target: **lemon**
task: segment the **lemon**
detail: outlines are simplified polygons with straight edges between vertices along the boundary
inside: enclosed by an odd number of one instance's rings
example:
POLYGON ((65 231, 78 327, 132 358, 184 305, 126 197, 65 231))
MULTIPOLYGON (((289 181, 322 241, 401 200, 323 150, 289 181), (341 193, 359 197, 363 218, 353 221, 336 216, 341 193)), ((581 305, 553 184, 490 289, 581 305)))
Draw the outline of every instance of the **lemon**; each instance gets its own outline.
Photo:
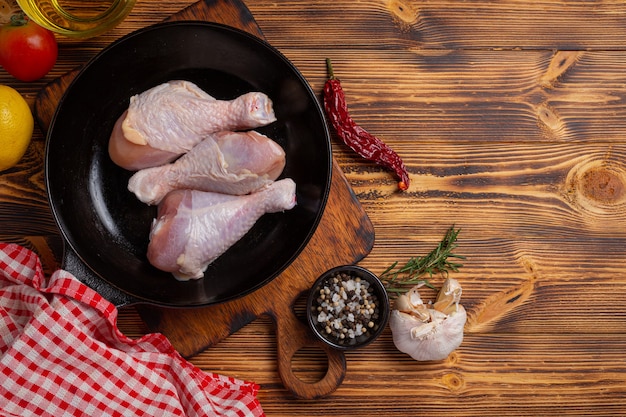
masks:
POLYGON ((19 92, 8 86, 0 85, 0 171, 3 171, 16 165, 25 153, 31 140, 34 127, 34 120, 29 106, 19 92))

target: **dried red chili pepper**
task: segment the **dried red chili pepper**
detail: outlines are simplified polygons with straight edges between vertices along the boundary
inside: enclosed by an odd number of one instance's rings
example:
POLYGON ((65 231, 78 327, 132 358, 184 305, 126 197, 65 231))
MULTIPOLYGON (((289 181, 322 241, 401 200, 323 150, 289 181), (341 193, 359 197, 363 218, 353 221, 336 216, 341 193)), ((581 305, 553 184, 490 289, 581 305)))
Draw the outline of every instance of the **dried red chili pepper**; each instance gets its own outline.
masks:
POLYGON ((400 190, 408 189, 410 181, 408 173, 402 160, 398 154, 380 139, 368 132, 354 121, 349 113, 340 80, 335 77, 330 59, 326 60, 329 77, 324 86, 324 106, 327 116, 342 141, 361 156, 393 170, 399 178, 398 186, 400 190))

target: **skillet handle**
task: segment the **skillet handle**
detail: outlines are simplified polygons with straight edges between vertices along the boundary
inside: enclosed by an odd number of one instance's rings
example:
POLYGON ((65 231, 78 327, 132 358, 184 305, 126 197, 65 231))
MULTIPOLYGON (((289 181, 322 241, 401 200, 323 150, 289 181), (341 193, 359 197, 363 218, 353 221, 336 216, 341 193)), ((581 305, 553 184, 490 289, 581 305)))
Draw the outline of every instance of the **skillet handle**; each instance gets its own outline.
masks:
POLYGON ((344 353, 329 346, 316 339, 309 328, 296 317, 292 310, 283 312, 286 314, 272 315, 276 326, 278 371, 284 386, 296 396, 303 399, 315 399, 328 395, 337 389, 342 383, 346 373, 346 362, 344 353), (311 383, 304 382, 293 373, 292 360, 295 354, 301 349, 309 346, 314 346, 323 350, 327 357, 327 372, 321 380, 311 383))
POLYGON ((118 308, 128 305, 137 303, 139 301, 130 295, 111 285, 95 274, 79 257, 69 244, 65 243, 62 266, 63 269, 69 272, 82 282, 97 292, 107 300, 113 304, 118 308))

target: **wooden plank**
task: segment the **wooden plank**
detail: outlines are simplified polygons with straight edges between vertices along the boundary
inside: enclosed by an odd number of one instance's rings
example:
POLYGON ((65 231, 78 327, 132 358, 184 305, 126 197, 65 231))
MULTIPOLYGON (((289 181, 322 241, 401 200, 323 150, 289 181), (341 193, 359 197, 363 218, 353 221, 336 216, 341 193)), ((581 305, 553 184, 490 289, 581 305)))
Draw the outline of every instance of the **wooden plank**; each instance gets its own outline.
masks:
POLYGON ((49 208, 45 191, 43 168, 44 143, 40 141, 35 141, 29 147, 25 155, 16 168, 0 173, 0 234, 20 236, 25 235, 57 235, 58 231, 49 208))
MULTIPOLYGON (((626 391, 624 376, 626 362, 622 353, 626 347, 626 336, 593 334, 580 336, 543 334, 493 334, 467 335, 461 348, 443 362, 416 362, 394 349, 389 330, 367 348, 346 354, 348 371, 342 386, 330 397, 311 401, 292 401, 275 376, 276 349, 271 340, 272 328, 270 320, 261 319, 251 324, 192 360, 201 367, 244 378, 251 378, 261 385, 260 399, 267 414, 273 416, 311 415, 311 410, 323 410, 324 415, 375 415, 374 410, 384 410, 385 416, 430 415, 434 416, 571 415, 624 415, 622 402, 626 391), (256 366, 250 368, 248 359, 253 354, 256 366)), ((299 375, 303 378, 315 378, 321 370, 315 367, 316 352, 304 352, 299 361, 299 375)))
POLYGON ((282 49, 285 55, 297 65, 316 91, 321 91, 326 77, 325 58, 332 58, 336 76, 341 79, 353 118, 389 141, 434 142, 496 141, 507 143, 513 141, 611 141, 624 139, 626 128, 626 101, 623 86, 626 82, 626 57, 623 53, 610 51, 590 52, 518 51, 448 51, 442 54, 433 54, 422 51, 373 51, 365 53, 354 49, 305 49, 282 49))
POLYGON ((279 43, 281 47, 315 48, 323 41, 325 45, 341 49, 378 50, 425 49, 489 49, 606 50, 623 50, 626 33, 626 13, 620 0, 593 1, 546 0, 541 2, 512 0, 491 1, 437 0, 430 1, 388 0, 313 2, 302 0, 283 1, 256 0, 246 2, 269 41, 279 43))

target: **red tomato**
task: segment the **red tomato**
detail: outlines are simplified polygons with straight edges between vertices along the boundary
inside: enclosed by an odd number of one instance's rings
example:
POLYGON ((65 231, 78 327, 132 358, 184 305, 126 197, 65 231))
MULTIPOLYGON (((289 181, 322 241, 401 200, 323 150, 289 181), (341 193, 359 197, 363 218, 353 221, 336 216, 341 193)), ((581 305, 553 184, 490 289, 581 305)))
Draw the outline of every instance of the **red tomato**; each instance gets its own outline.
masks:
POLYGON ((58 53, 58 47, 56 39, 53 33, 31 21, 21 13, 12 17, 11 22, 4 25, 0 28, 0 65, 12 76, 22 81, 33 81, 41 78, 47 74, 55 64, 58 53))

